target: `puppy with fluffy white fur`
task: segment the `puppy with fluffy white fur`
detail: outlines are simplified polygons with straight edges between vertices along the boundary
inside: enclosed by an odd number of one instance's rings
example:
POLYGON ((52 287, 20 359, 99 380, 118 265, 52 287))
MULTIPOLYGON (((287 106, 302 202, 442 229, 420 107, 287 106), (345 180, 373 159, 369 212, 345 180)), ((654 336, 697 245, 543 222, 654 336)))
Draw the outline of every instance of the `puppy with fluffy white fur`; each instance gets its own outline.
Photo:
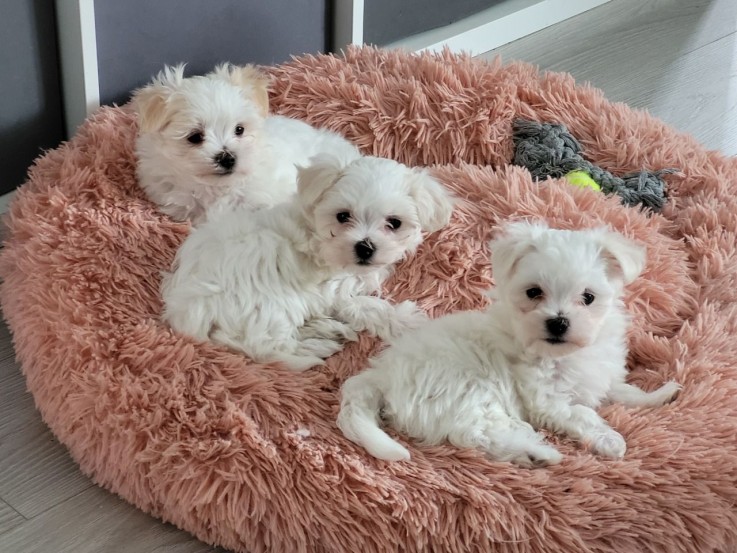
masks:
POLYGON ((249 209, 269 207, 287 200, 296 190, 297 165, 305 165, 311 157, 319 153, 332 153, 343 159, 353 159, 359 156, 358 150, 344 138, 327 130, 314 128, 303 122, 281 116, 269 115, 268 79, 253 66, 239 67, 223 64, 207 75, 183 78, 183 65, 166 68, 148 85, 134 92, 132 103, 138 116, 139 130, 136 145, 138 180, 149 199, 159 205, 161 210, 176 220, 199 224, 206 218, 208 211, 219 211, 234 205, 249 209))
POLYGON ((413 302, 406 301, 395 306, 375 295, 393 265, 415 250, 422 241, 422 231, 436 231, 449 221, 453 203, 443 187, 424 170, 410 169, 386 158, 362 157, 345 164, 333 156, 323 155, 312 160, 310 166, 300 169, 297 194, 292 200, 272 208, 245 214, 236 209, 194 229, 177 253, 173 272, 163 282, 164 318, 175 330, 201 340, 209 339, 242 351, 258 362, 278 361, 297 371, 315 366, 342 347, 342 341, 355 339, 356 332, 365 330, 384 339, 394 338, 426 318, 413 302))
POLYGON ((492 304, 486 310, 461 312, 436 319, 404 335, 370 362, 370 369, 345 381, 338 424, 346 437, 366 448, 373 456, 387 460, 409 459, 409 452, 379 428, 380 415, 397 430, 430 445, 447 441, 459 447, 481 448, 494 460, 510 461, 526 467, 559 463, 562 455, 544 440, 535 429, 550 429, 590 445, 593 451, 605 457, 622 458, 626 449, 625 440, 594 410, 607 400, 631 406, 658 406, 673 400, 681 386, 672 381, 649 393, 625 382, 628 320, 622 299, 623 288, 640 274, 645 262, 645 249, 620 235, 602 229, 578 231, 552 230, 542 224, 520 223, 508 224, 504 234, 491 243, 495 287, 492 304))

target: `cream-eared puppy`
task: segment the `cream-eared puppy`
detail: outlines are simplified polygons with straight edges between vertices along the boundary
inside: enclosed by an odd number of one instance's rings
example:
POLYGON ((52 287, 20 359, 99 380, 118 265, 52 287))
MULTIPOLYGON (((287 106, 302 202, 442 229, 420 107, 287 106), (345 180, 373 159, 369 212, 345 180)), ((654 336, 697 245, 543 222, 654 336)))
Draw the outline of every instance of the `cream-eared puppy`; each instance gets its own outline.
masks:
POLYGON ((405 301, 395 306, 375 295, 393 265, 415 250, 422 241, 422 231, 436 231, 449 221, 453 202, 443 187, 424 170, 411 169, 388 159, 363 157, 347 162, 324 154, 313 159, 308 167, 300 169, 297 195, 289 202, 249 214, 237 209, 195 228, 177 252, 173 271, 163 282, 164 318, 174 330, 201 340, 209 339, 241 351, 257 362, 279 361, 297 372, 315 366, 342 347, 342 341, 355 339, 356 332, 365 330, 386 340, 397 336, 426 318, 413 302, 405 301))
POLYGON ((625 440, 594 410, 607 400, 631 406, 659 406, 672 400, 681 387, 673 381, 650 393, 626 383, 627 336, 628 317, 622 300, 623 288, 640 274, 646 257, 643 248, 620 235, 602 229, 578 231, 552 230, 541 223, 509 223, 502 235, 491 243, 493 271, 496 285, 491 305, 486 310, 461 312, 431 321, 404 335, 370 362, 370 368, 344 382, 338 424, 346 437, 366 448, 373 456, 387 460, 409 459, 409 452, 379 428, 380 416, 400 432, 432 445, 447 441, 459 447, 480 448, 494 460, 510 461, 526 467, 559 463, 561 454, 545 442, 536 429, 549 429, 588 444, 595 453, 616 459, 625 455, 625 440))
POLYGON ((225 63, 205 76, 183 77, 184 65, 166 68, 148 85, 134 92, 132 103, 138 116, 139 130, 136 144, 137 174, 141 186, 151 201, 159 205, 161 210, 176 220, 200 224, 210 210, 216 212, 234 205, 249 209, 269 207, 287 200, 296 190, 297 165, 306 165, 310 158, 319 153, 332 153, 343 159, 358 158, 359 151, 344 138, 330 131, 314 128, 303 122, 281 116, 269 115, 268 79, 253 66, 237 67, 225 63))

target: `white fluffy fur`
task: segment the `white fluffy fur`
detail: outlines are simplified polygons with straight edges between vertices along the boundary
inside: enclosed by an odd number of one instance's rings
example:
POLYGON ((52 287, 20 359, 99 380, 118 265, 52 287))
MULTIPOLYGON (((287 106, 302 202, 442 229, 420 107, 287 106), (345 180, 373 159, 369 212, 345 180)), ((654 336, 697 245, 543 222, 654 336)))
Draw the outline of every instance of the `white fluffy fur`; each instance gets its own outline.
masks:
POLYGON ((269 207, 287 200, 296 190, 297 165, 305 165, 312 156, 321 153, 330 153, 347 160, 359 157, 358 150, 344 138, 333 132, 314 128, 301 121, 268 114, 268 80, 253 66, 236 67, 224 64, 205 76, 183 77, 183 65, 165 68, 150 84, 134 92, 133 105, 138 115, 139 129, 136 146, 138 179, 147 196, 174 219, 198 224, 205 220, 209 211, 217 212, 235 205, 250 209, 269 207), (226 151, 235 158, 235 164, 230 171, 217 164, 216 157, 226 151), (188 139, 196 133, 201 135, 202 143, 192 144, 188 139), (244 128, 241 135, 234 132, 239 125, 244 128))
POLYGON ((409 452, 379 428, 380 416, 399 431, 430 445, 450 440, 450 444, 484 450, 492 459, 531 466, 559 463, 562 455, 543 440, 537 429, 549 429, 588 444, 596 454, 619 459, 625 454, 625 440, 594 411, 605 401, 621 402, 630 406, 657 406, 672 400, 681 387, 673 381, 650 393, 625 383, 628 321, 621 298, 623 287, 641 272, 645 258, 643 248, 619 235, 602 229, 581 231, 550 230, 542 224, 514 223, 491 246, 496 287, 492 304, 486 310, 455 313, 429 322, 397 339, 389 348, 370 361, 370 369, 345 381, 338 424, 346 437, 366 448, 370 454, 385 460, 409 459, 409 452), (556 341, 545 322, 560 316, 567 317, 570 327, 556 341), (583 300, 585 293, 595 297, 588 306, 583 300))
POLYGON ((356 332, 365 330, 384 339, 393 338, 426 318, 411 301, 395 306, 374 295, 394 265, 421 244, 423 230, 434 231, 448 223, 453 203, 443 187, 422 170, 412 170, 394 161, 371 157, 358 158, 347 165, 333 156, 323 155, 313 159, 309 167, 300 169, 297 195, 289 202, 251 213, 236 209, 196 228, 178 251, 173 272, 163 283, 164 317, 175 330, 202 340, 210 339, 242 351, 258 362, 281 361, 294 371, 308 369, 340 349, 342 341, 355 339, 356 332), (374 250, 369 259, 358 259, 358 243, 368 243, 374 250))

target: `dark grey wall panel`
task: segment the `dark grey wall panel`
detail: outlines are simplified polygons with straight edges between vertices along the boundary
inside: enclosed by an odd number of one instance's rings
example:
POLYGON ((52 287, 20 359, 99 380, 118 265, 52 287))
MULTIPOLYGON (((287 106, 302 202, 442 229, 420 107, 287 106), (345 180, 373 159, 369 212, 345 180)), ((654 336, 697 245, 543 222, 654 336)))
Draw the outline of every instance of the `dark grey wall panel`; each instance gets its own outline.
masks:
POLYGON ((453 23, 500 2, 500 0, 366 0, 364 10, 364 42, 382 46, 413 35, 453 23))
POLYGON ((330 39, 329 0, 95 0, 95 10, 101 103, 124 102, 128 99, 130 90, 145 83, 166 64, 187 63, 187 74, 203 74, 219 62, 274 64, 286 60, 292 55, 325 51, 330 39))
POLYGON ((24 181, 28 167, 43 149, 56 146, 64 137, 64 133, 55 26, 54 4, 52 0, 2 0, 0 11, 0 124, 0 195, 11 191, 24 181))

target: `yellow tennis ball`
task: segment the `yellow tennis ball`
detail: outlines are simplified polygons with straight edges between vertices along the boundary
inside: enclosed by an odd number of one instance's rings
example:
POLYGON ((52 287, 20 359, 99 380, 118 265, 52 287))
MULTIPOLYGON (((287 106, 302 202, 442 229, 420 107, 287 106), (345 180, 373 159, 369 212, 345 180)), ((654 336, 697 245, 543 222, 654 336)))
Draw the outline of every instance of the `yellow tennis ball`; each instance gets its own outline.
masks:
POLYGON ((601 189, 597 182, 592 179, 586 172, 574 170, 566 174, 565 177, 570 184, 583 188, 589 187, 596 191, 601 191, 601 189))

